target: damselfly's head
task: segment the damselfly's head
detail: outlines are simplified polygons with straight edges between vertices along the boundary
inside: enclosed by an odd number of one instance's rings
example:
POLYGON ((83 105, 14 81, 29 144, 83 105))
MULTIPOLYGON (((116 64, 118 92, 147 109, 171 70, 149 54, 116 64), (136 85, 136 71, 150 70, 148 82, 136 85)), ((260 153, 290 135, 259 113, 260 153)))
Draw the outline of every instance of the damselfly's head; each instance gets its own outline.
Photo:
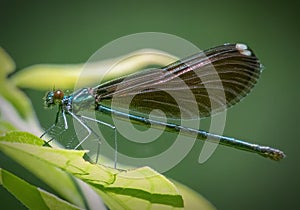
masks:
POLYGON ((45 99, 44 97, 45 102, 44 102, 46 107, 49 108, 53 106, 59 104, 57 105, 61 104, 64 97, 64 92, 60 90, 53 90, 55 91, 51 91, 46 94, 45 99))

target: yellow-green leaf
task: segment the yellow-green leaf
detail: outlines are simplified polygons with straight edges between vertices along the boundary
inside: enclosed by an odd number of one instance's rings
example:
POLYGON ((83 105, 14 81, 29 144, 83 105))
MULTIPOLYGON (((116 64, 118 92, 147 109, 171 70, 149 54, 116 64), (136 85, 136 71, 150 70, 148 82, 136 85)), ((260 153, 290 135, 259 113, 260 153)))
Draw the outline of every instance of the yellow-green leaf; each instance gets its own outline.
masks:
POLYGON ((62 209, 67 210, 75 210, 82 209, 60 198, 55 195, 37 187, 32 185, 9 172, 0 168, 0 184, 5 188, 12 194, 20 201, 29 209, 49 210, 58 210, 62 209))
POLYGON ((54 87, 61 89, 73 89, 77 81, 77 88, 85 86, 99 85, 101 83, 110 79, 123 76, 144 68, 150 65, 155 65, 162 66, 170 63, 176 59, 175 57, 161 51, 150 49, 136 51, 120 57, 86 64, 61 65, 49 64, 40 64, 31 66, 19 71, 10 78, 10 81, 16 86, 23 88, 28 88, 40 90, 50 90, 54 87), (100 77, 102 81, 98 81, 100 77), (82 72, 83 68, 85 72, 82 72))
MULTIPOLYGON (((92 187, 103 199, 106 204, 111 209, 117 209, 121 206, 125 209, 137 209, 137 207, 142 207, 147 206, 148 209, 158 209, 162 208, 169 209, 179 209, 183 208, 183 202, 182 198, 174 184, 173 184, 162 175, 147 167, 126 171, 121 171, 95 164, 92 164, 82 159, 84 151, 69 150, 63 149, 56 149, 28 144, 16 142, 11 142, 12 133, 10 133, 9 141, 5 141, 5 136, 1 138, 0 147, 0 151, 16 161, 32 173, 38 177, 50 186, 71 203, 82 207, 86 201, 86 197, 82 197, 82 193, 76 193, 76 187, 78 184, 66 174, 66 172, 81 180, 92 187)), ((16 139, 23 139, 16 136, 25 134, 19 133, 15 132, 16 139)), ((28 138, 35 142, 34 137, 28 135, 28 138)), ((28 143, 31 140, 23 140, 28 143)))
POLYGON ((17 89, 15 85, 8 81, 7 75, 12 72, 15 68, 15 65, 11 57, 0 47, 0 98, 1 100, 1 96, 11 103, 23 118, 27 118, 32 115, 32 110, 30 104, 30 102, 23 92, 17 89))

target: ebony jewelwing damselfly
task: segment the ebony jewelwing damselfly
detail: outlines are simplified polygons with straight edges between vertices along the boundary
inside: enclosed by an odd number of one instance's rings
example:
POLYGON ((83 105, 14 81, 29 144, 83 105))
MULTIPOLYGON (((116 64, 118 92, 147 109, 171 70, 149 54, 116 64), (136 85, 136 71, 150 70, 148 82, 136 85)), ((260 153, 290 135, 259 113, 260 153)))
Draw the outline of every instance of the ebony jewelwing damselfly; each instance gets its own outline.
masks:
MULTIPOLYGON (((159 109, 163 111, 167 117, 174 119, 179 119, 182 117, 188 120, 196 117, 201 118, 210 116, 215 113, 220 112, 237 103, 250 92, 259 78, 262 70, 262 65, 251 49, 246 44, 227 44, 206 50, 200 53, 178 61, 166 66, 166 67, 142 71, 120 78, 112 80, 92 88, 83 88, 69 95, 65 95, 63 91, 59 90, 50 91, 46 96, 45 103, 47 107, 58 105, 59 108, 57 113, 55 122, 41 137, 48 133, 51 129, 57 125, 59 116, 62 115, 65 125, 65 129, 68 129, 66 115, 70 115, 84 127, 87 131, 88 135, 80 141, 74 149, 77 149, 82 143, 86 141, 93 131, 86 123, 86 121, 93 121, 107 126, 116 131, 116 126, 88 117, 79 115, 78 112, 82 110, 94 110, 121 118, 128 119, 132 122, 147 125, 153 125, 157 128, 161 128, 171 132, 180 132, 185 135, 196 135, 198 139, 216 141, 223 145, 255 153, 273 160, 279 160, 285 157, 285 154, 280 150, 214 134, 201 130, 185 127, 175 123, 165 122, 145 117, 145 113, 148 114, 154 109, 159 109), (119 105, 122 106, 122 101, 126 101, 130 98, 130 106, 133 111, 129 114, 110 106, 111 101, 115 98, 119 99, 119 105), (172 93, 175 93, 179 100, 185 101, 187 105, 181 109, 172 97, 172 93), (194 97, 189 97, 183 92, 189 90, 194 97), (219 96, 218 92, 223 93, 224 100, 219 96), (217 74, 218 79, 209 76, 217 74), (196 109, 189 108, 194 106, 196 109)), ((115 148, 115 165, 117 161, 117 148, 115 148)), ((115 147, 117 146, 116 133, 115 134, 115 147)))

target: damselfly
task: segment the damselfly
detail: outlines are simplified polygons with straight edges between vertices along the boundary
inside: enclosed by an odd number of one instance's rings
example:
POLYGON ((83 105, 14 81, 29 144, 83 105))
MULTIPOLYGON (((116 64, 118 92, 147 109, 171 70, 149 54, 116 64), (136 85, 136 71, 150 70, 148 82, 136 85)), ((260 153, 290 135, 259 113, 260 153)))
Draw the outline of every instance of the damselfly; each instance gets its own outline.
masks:
MULTIPOLYGON (((168 118, 177 119, 183 118, 187 120, 195 118, 201 118, 209 116, 217 112, 220 112, 237 103, 245 96, 249 93, 259 78, 262 69, 262 65, 251 49, 244 44, 225 44, 202 52, 166 66, 166 67, 142 71, 104 83, 93 88, 84 88, 65 96, 62 90, 55 90, 50 92, 46 95, 45 102, 47 108, 58 104, 58 110, 54 125, 47 130, 41 137, 58 124, 58 118, 62 115, 66 129, 68 129, 66 115, 70 115, 84 127, 88 134, 73 149, 77 149, 82 143, 86 141, 93 131, 86 123, 88 121, 96 122, 116 130, 116 126, 85 116, 79 115, 78 112, 82 110, 94 110, 121 118, 128 119, 132 122, 147 125, 153 125, 157 128, 161 128, 171 132, 180 132, 184 135, 196 135, 199 140, 217 140, 220 144, 255 153, 274 160, 279 160, 285 157, 282 151, 266 146, 262 146, 231 138, 213 134, 202 130, 186 127, 179 124, 168 122, 163 122, 158 119, 149 118, 144 114, 148 114, 154 109, 159 109, 163 111, 168 118), (130 114, 124 112, 120 109, 110 106, 113 99, 117 99, 119 108, 129 101, 131 110, 130 114), (185 102, 185 106, 181 107, 175 102, 179 100, 185 102), (178 98, 174 100, 173 94, 178 98), (187 92, 192 93, 192 95, 186 94, 187 92)), ((115 145, 117 148, 116 132, 115 134, 115 145)), ((117 161, 117 157, 115 155, 115 165, 117 161)), ((124 107, 128 107, 127 103, 124 107)))

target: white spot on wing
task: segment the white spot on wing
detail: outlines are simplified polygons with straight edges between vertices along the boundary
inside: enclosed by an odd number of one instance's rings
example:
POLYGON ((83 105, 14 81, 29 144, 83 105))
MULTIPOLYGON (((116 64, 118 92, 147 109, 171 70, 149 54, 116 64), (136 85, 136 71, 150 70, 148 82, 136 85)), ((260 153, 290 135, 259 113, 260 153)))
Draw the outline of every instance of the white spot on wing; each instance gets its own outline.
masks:
POLYGON ((236 49, 242 54, 246 56, 251 56, 251 51, 249 50, 248 49, 247 45, 239 43, 236 44, 236 49))

